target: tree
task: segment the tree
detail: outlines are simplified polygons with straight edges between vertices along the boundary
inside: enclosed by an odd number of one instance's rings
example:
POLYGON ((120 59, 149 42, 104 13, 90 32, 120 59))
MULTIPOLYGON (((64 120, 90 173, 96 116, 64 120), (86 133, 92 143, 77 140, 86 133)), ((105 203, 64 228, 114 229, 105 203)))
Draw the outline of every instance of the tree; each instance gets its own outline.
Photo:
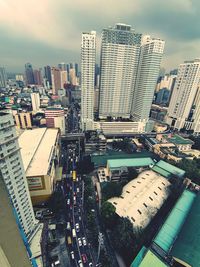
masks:
POLYGON ((101 209, 101 215, 103 222, 107 228, 112 229, 112 227, 116 224, 117 218, 116 212, 115 214, 116 209, 111 203, 106 201, 106 202, 103 203, 101 209))
POLYGON ((138 174, 135 168, 130 168, 132 167, 128 168, 128 181, 130 181, 136 178, 137 178, 138 174))
POLYGON ((99 261, 103 267, 112 267, 113 266, 110 260, 110 258, 104 249, 102 250, 101 251, 99 261))

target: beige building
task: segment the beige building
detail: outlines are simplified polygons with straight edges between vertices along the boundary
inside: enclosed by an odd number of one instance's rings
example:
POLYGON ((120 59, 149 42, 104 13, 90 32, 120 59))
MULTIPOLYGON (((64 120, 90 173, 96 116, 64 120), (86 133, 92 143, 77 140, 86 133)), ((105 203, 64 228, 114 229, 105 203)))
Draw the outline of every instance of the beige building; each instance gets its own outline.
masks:
POLYGON ((75 69, 73 69, 73 68, 69 70, 69 76, 70 82, 72 85, 76 85, 77 83, 76 75, 75 70, 75 69))
POLYGON ((108 200, 109 202, 113 204, 116 209, 116 213, 121 217, 128 218, 133 225, 134 229, 144 229, 148 225, 151 220, 156 214, 163 204, 168 197, 170 190, 169 191, 170 183, 167 179, 151 170, 146 171, 142 171, 136 179, 134 179, 126 185, 124 186, 122 194, 120 197, 115 197, 108 200))
POLYGON ((31 129, 32 127, 32 113, 30 112, 21 112, 14 115, 15 125, 18 127, 16 128, 28 129, 26 128, 31 129))
POLYGON ((55 175, 59 162, 59 158, 60 148, 59 139, 60 133, 58 129, 38 128, 40 129, 27 130, 22 133, 19 138, 19 145, 21 149, 22 158, 23 162, 29 189, 31 198, 33 205, 48 200, 52 193, 54 188, 55 175))
POLYGON ((59 89, 63 88, 62 87, 61 82, 61 73, 60 69, 55 67, 51 67, 51 73, 52 87, 52 91, 53 95, 57 95, 58 88, 59 89))

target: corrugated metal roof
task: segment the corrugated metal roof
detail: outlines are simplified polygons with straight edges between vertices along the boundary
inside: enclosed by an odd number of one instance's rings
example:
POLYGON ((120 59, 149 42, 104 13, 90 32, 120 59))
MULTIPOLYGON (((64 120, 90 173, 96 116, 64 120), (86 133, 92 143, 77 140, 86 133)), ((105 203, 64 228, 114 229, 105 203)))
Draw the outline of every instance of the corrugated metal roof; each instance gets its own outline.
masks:
POLYGON ((175 206, 168 217, 166 221, 159 232, 155 238, 153 242, 157 244, 159 246, 166 252, 168 252, 172 246, 177 237, 177 236, 180 231, 183 224, 184 223, 193 203, 196 196, 196 194, 190 191, 186 190, 185 190, 177 202, 175 206))
POLYGON ((144 246, 143 246, 135 258, 131 265, 131 267, 139 267, 141 262, 142 262, 143 259, 147 250, 148 249, 144 246))
POLYGON ((177 167, 166 162, 162 160, 160 160, 157 164, 156 162, 156 166, 162 169, 163 169, 168 172, 174 175, 176 175, 180 177, 184 176, 185 172, 185 171, 177 167))
POLYGON ((155 165, 152 169, 154 171, 158 173, 167 178, 169 178, 171 175, 172 174, 163 169, 155 165))
POLYGON ((155 255, 149 250, 147 253, 139 266, 140 267, 166 267, 169 266, 164 263, 155 255))
POLYGON ((146 157, 148 158, 143 158, 127 159, 118 159, 108 160, 107 163, 110 168, 117 168, 125 166, 128 167, 137 167, 148 166, 155 163, 154 162, 150 157, 146 157))
POLYGON ((191 209, 178 237, 176 240, 174 245, 170 253, 175 257, 180 259, 192 266, 199 266, 200 262, 200 255, 199 251, 200 245, 200 229, 199 225, 200 219, 200 194, 198 194, 191 209))

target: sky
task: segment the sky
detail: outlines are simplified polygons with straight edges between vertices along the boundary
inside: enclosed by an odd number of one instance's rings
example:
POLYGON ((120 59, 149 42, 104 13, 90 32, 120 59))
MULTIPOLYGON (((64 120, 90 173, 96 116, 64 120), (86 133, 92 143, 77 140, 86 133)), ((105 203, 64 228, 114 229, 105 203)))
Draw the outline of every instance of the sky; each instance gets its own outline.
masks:
POLYGON ((165 48, 162 65, 167 71, 178 67, 178 65, 186 60, 200 58, 200 0, 90 0, 0 0, 0 66, 4 66, 7 71, 20 72, 24 71, 24 65, 28 62, 32 63, 34 69, 48 65, 55 66, 61 62, 80 62, 81 33, 87 31, 95 30, 97 33, 97 63, 99 62, 100 38, 102 29, 109 26, 113 26, 118 22, 132 25, 136 32, 150 35, 165 40, 165 48))

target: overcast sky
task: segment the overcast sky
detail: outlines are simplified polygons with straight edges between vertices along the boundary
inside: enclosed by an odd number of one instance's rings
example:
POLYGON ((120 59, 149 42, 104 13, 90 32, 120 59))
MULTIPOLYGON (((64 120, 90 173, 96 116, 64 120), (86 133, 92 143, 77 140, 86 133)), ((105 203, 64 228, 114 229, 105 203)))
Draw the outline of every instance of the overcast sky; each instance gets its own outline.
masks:
POLYGON ((103 28, 113 25, 118 22, 130 24, 138 32, 161 38, 165 40, 165 51, 162 63, 162 66, 169 70, 175 68, 185 60, 192 59, 200 57, 200 0, 0 0, 0 66, 5 66, 8 71, 23 71, 25 62, 30 62, 36 68, 49 64, 53 66, 61 62, 80 62, 80 53, 81 33, 84 31, 96 30, 98 35, 97 41, 100 42, 100 35, 103 28))

